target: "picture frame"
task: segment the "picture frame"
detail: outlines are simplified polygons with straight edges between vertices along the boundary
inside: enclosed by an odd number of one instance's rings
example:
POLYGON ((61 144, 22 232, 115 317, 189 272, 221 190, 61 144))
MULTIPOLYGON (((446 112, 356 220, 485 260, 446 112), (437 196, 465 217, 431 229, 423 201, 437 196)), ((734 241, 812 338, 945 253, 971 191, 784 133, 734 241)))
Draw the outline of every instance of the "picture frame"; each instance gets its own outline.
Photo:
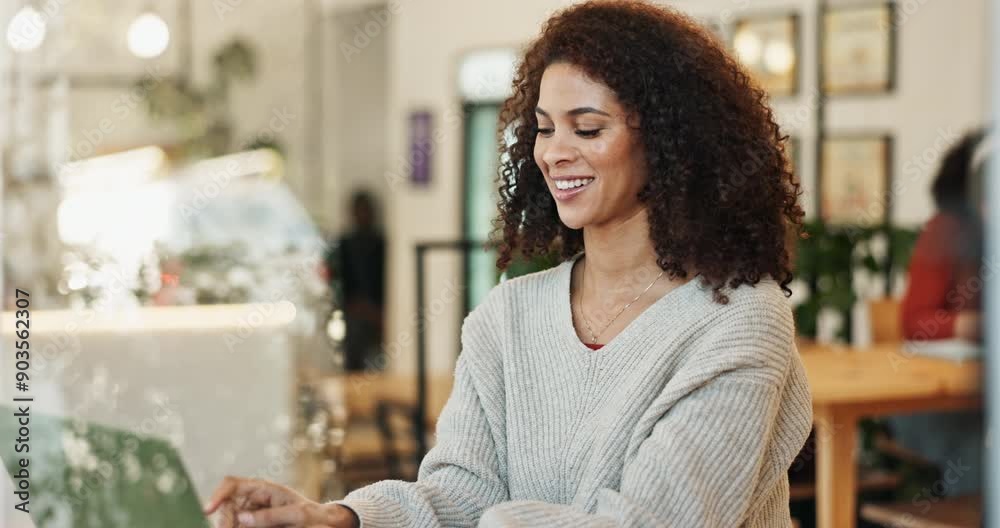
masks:
POLYGON ((827 8, 821 15, 820 83, 823 94, 836 95, 869 94, 888 93, 895 89, 896 77, 896 33, 893 21, 894 3, 890 2, 852 4, 827 8))
POLYGON ((890 217, 892 203, 890 194, 893 140, 888 134, 844 134, 824 137, 820 145, 820 170, 818 176, 818 209, 820 218, 826 223, 836 225, 875 226, 885 224, 890 217))
POLYGON ((797 95, 799 88, 801 48, 800 43, 800 20, 798 15, 793 13, 784 13, 769 15, 751 15, 738 18, 732 22, 731 47, 737 58, 763 89, 773 97, 785 97, 797 95))

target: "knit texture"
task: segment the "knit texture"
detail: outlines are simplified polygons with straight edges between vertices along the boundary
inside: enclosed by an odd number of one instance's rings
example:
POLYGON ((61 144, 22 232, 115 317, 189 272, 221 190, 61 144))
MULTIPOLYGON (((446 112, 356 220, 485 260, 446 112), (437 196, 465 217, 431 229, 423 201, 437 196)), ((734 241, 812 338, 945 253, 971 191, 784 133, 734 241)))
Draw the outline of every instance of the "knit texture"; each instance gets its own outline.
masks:
POLYGON ((729 304, 713 303, 711 289, 695 279, 663 295, 599 350, 589 349, 574 332, 570 302, 571 269, 578 256, 551 269, 502 282, 467 316, 462 327, 462 351, 456 365, 454 388, 437 424, 437 443, 421 463, 417 482, 383 481, 354 491, 337 503, 354 509, 365 528, 400 527, 608 527, 631 526, 697 527, 789 527, 787 470, 812 429, 811 401, 807 381, 794 344, 794 325, 789 303, 774 280, 727 290, 729 304))

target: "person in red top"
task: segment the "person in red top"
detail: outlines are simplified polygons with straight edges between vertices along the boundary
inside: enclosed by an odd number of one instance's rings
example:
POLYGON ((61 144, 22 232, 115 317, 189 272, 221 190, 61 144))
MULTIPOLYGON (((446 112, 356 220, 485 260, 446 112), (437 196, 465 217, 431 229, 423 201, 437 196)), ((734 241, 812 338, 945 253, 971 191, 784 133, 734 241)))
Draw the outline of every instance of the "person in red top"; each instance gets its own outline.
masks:
POLYGON ((901 311, 903 338, 909 340, 931 340, 957 338, 978 341, 981 337, 981 293, 983 289, 981 274, 982 246, 981 189, 981 175, 974 161, 977 148, 983 144, 985 132, 977 131, 966 136, 946 154, 932 187, 932 192, 938 211, 926 224, 916 244, 910 263, 908 288, 902 303, 901 311))
MULTIPOLYGON (((946 154, 932 187, 932 192, 938 211, 927 223, 916 244, 910 263, 908 288, 902 304, 901 324, 906 340, 932 340, 958 338, 976 341, 981 338, 981 292, 983 288, 981 269, 983 240, 981 186, 986 157, 990 155, 991 140, 986 140, 984 132, 978 131, 966 136, 946 154)), ((958 476, 951 479, 940 479, 912 498, 914 503, 931 504, 945 496, 956 496, 980 492, 983 480, 984 424, 981 411, 965 412, 931 412, 889 417, 888 422, 897 443, 935 465, 942 471, 958 469, 958 476)))

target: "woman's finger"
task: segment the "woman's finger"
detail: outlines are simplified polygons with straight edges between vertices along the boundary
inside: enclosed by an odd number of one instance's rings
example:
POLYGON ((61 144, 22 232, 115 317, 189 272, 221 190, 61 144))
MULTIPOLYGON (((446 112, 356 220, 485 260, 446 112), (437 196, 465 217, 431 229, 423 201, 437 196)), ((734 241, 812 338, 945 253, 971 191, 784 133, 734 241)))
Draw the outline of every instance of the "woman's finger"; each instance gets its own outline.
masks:
POLYGON ((204 508, 204 514, 211 514, 225 501, 232 498, 237 495, 248 495, 262 488, 266 488, 267 484, 263 481, 259 481, 255 479, 247 479, 230 476, 226 476, 213 493, 204 508))
POLYGON ((205 505, 203 510, 205 514, 211 514, 218 508, 220 504, 231 496, 235 492, 238 481, 237 477, 226 476, 217 488, 213 492, 210 498, 205 505))
MULTIPOLYGON (((251 492, 246 498, 246 504, 254 507, 254 509, 261 507, 271 507, 283 505, 287 498, 283 497, 276 497, 274 489, 260 487, 251 492)), ((251 509, 244 506, 239 508, 240 510, 247 509, 251 509)))
POLYGON ((236 515, 238 514, 234 504, 230 501, 227 501, 222 504, 217 517, 214 523, 214 528, 236 528, 237 524, 236 515))

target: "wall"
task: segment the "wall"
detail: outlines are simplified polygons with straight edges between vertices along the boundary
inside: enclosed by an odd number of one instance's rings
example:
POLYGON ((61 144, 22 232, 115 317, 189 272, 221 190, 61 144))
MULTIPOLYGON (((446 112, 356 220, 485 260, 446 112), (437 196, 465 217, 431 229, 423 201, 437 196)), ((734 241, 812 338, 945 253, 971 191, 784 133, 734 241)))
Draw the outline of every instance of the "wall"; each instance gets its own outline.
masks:
POLYGON ((330 10, 324 21, 326 40, 324 48, 325 63, 328 70, 328 87, 325 102, 328 107, 324 153, 327 155, 324 188, 327 206, 323 212, 334 231, 341 231, 347 224, 349 194, 357 188, 364 187, 381 199, 383 208, 388 186, 384 176, 387 160, 385 145, 387 134, 387 79, 388 43, 382 31, 389 31, 389 25, 384 26, 371 13, 380 7, 339 6, 330 10), (376 37, 369 37, 364 32, 366 26, 376 37))
MULTIPOLYGON (((569 3, 552 0, 516 0, 505 2, 469 2, 462 0, 401 0, 388 35, 390 54, 388 151, 390 171, 405 149, 405 116, 412 107, 428 107, 434 111, 442 131, 434 151, 434 186, 426 190, 413 190, 403 184, 391 187, 388 225, 391 232, 388 336, 393 368, 406 372, 414 368, 414 269, 413 246, 417 241, 456 238, 460 235, 461 132, 455 76, 456 63, 463 52, 474 49, 522 44, 534 36, 549 12, 569 3)), ((954 141, 953 133, 980 124, 987 108, 986 0, 905 0, 899 5, 911 11, 899 26, 898 89, 890 96, 830 101, 828 129, 849 131, 870 130, 891 132, 895 138, 894 174, 908 181, 896 199, 893 218, 903 224, 918 225, 932 213, 927 189, 943 142, 954 141)), ((775 103, 776 111, 787 131, 802 138, 803 185, 812 193, 815 131, 810 110, 815 100, 815 24, 817 0, 679 0, 669 3, 698 16, 736 16, 742 12, 792 9, 802 14, 804 66, 800 98, 775 103), (803 107, 808 119, 797 119, 803 107)), ((455 357, 460 320, 458 302, 449 303, 449 278, 458 276, 457 259, 436 259, 428 276, 428 300, 437 299, 440 310, 428 326, 432 370, 449 370, 455 357)), ((806 204, 812 211, 812 200, 806 197, 806 204)))

